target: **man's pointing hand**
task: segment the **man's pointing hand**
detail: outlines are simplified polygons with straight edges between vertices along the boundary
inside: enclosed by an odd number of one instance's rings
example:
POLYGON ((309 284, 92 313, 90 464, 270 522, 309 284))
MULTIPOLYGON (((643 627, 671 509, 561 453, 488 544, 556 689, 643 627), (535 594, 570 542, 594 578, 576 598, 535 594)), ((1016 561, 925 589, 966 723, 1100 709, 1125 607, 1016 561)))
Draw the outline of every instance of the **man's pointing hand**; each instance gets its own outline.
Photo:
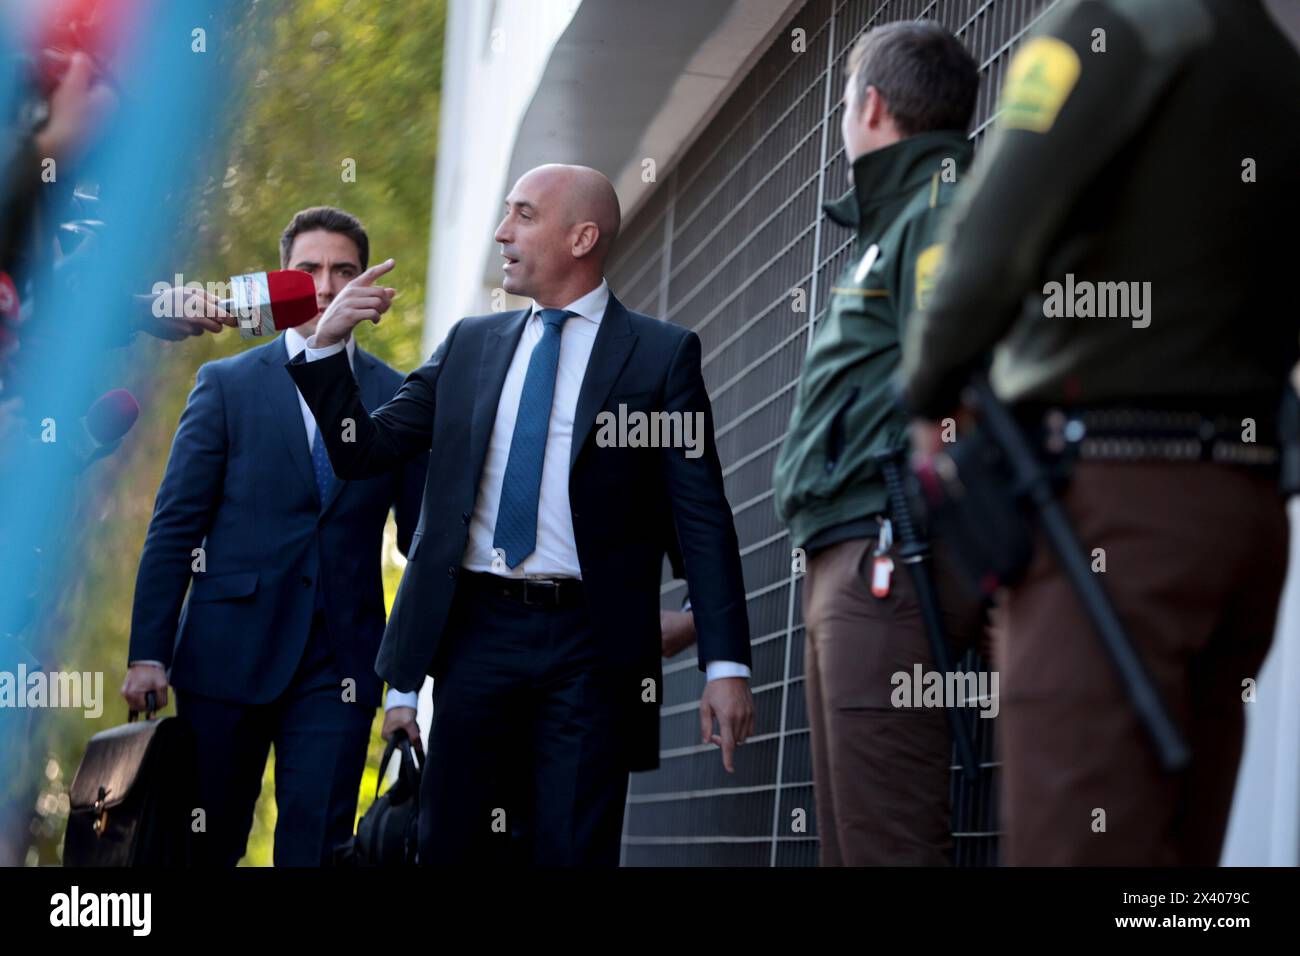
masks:
POLYGON ((396 289, 375 285, 376 281, 395 267, 395 261, 390 258, 366 270, 352 280, 331 303, 318 323, 313 344, 315 348, 324 348, 347 339, 354 327, 367 319, 378 324, 382 315, 388 310, 396 293, 396 289))

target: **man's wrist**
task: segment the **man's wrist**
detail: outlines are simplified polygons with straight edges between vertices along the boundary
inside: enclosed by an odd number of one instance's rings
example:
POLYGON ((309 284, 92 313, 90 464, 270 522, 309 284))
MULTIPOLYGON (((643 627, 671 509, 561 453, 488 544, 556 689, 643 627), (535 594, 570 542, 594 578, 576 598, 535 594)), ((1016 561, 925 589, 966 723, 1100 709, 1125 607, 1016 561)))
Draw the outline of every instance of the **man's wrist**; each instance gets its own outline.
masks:
POLYGON ((345 344, 341 341, 325 346, 321 346, 317 343, 315 334, 307 339, 307 343, 304 353, 308 362, 320 360, 339 353, 344 350, 345 344))

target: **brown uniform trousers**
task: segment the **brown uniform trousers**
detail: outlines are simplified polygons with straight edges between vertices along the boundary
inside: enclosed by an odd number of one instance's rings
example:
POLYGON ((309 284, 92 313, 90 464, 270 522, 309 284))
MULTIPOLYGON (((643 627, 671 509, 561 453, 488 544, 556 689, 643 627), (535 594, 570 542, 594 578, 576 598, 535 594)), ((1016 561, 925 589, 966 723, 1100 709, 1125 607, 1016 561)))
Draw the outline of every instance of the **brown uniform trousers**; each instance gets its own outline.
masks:
MULTIPOLYGON (((869 583, 876 538, 858 538, 831 545, 810 555, 803 591, 805 623, 805 692, 810 724, 816 813, 821 865, 948 865, 951 854, 949 791, 951 740, 943 708, 895 707, 891 702, 894 673, 912 674, 918 661, 927 673, 935 667, 909 573, 894 554, 894 571, 888 597, 874 598, 869 583)), ((965 592, 940 551, 936 556, 934 572, 956 664, 964 650, 982 636, 984 615, 978 598, 965 592)))
POLYGON ((1174 775, 1162 772, 1093 630, 1045 542, 1040 537, 1028 575, 1009 595, 1005 627, 994 639, 1001 694, 997 742, 1002 762, 1003 862, 1013 865, 1217 865, 1242 750, 1245 682, 1255 678, 1270 645, 1288 557, 1288 522, 1274 481, 1239 469, 1208 463, 1094 463, 1079 463, 1063 501, 1086 551, 1104 549, 1104 585, 1157 688, 1193 750, 1190 770, 1174 775))

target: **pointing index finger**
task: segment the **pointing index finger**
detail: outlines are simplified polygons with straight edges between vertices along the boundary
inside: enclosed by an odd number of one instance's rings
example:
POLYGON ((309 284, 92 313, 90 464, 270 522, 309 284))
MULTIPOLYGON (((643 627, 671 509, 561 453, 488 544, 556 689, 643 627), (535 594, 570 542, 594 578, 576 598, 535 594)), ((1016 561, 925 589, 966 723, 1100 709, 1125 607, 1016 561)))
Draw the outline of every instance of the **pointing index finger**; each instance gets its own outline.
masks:
POLYGON ((395 266, 395 260, 390 258, 373 266, 362 273, 353 280, 353 284, 361 286, 367 286, 371 285, 380 277, 392 270, 395 266))

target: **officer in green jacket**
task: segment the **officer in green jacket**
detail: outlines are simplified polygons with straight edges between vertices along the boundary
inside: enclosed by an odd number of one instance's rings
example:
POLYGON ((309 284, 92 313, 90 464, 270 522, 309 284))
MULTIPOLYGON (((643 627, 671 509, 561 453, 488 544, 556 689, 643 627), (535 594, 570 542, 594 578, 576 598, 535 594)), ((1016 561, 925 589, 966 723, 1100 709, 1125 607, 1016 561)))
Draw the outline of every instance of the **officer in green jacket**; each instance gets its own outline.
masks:
MULTIPOLYGON (((979 76, 972 58, 952 35, 934 22, 910 21, 877 26, 858 41, 848 59, 842 131, 846 154, 852 165, 852 191, 825 209, 831 220, 857 234, 848 266, 833 287, 807 354, 793 415, 774 473, 774 498, 778 515, 790 530, 792 546, 804 552, 805 690, 810 722, 817 820, 822 865, 945 864, 951 855, 948 792, 951 743, 943 707, 914 708, 912 694, 899 696, 899 675, 912 682, 916 663, 929 673, 935 667, 911 583, 901 564, 893 563, 885 485, 874 454, 906 444, 907 418, 897 409, 893 389, 905 316, 926 305, 941 252, 936 228, 972 155, 965 133, 975 105, 979 76)), ((935 569, 952 639, 959 649, 983 632, 979 603, 964 594, 940 561, 935 569)))
POLYGON ((1011 62, 996 129, 953 209, 951 246, 927 311, 912 317, 904 354, 906 399, 931 423, 955 414, 961 388, 992 349, 991 385, 1030 428, 1044 455, 1073 469, 1062 501, 1122 623, 1192 751, 1191 767, 1180 774, 1163 772, 1083 610, 1052 554, 1041 544, 1007 604, 999 664, 1004 862, 1037 865, 1214 865, 1218 862, 1242 748, 1244 713, 1272 636, 1288 555, 1288 521, 1276 482, 1278 408, 1297 357, 1294 225, 1300 217, 1300 4, 1254 0, 1087 0, 1065 4, 1048 15, 1011 62))

